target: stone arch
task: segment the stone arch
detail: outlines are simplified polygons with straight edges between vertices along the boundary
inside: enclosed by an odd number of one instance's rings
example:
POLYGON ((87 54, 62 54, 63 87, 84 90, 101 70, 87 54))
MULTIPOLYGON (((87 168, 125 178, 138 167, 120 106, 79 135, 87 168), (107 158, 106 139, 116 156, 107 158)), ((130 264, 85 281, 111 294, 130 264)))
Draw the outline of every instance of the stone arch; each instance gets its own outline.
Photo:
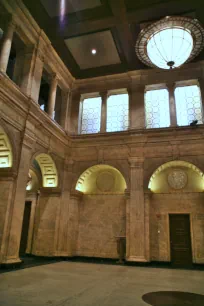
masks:
POLYGON ((51 188, 58 187, 58 182, 59 182, 57 169, 55 163, 50 155, 49 155, 45 153, 41 153, 37 155, 36 155, 34 159, 36 160, 40 168, 42 176, 42 183, 43 187, 49 187, 51 188))
POLYGON ((2 127, 0 125, 0 168, 11 168, 13 165, 13 153, 11 143, 7 135, 2 127))
POLYGON ((98 164, 100 165, 96 165, 92 166, 84 171, 80 176, 75 186, 75 189, 83 193, 87 194, 92 193, 92 194, 97 193, 119 193, 123 194, 126 188, 127 188, 127 184, 124 177, 119 170, 109 165, 103 164, 98 164))
POLYGON ((195 173, 196 173, 199 178, 200 176, 200 181, 203 186, 200 188, 204 190, 204 174, 198 167, 191 163, 186 161, 180 160, 176 160, 174 161, 170 161, 163 164, 156 169, 151 176, 149 182, 148 187, 151 191, 153 187, 154 186, 152 186, 155 179, 162 171, 164 171, 169 168, 175 168, 173 169, 183 168, 190 169, 195 173))

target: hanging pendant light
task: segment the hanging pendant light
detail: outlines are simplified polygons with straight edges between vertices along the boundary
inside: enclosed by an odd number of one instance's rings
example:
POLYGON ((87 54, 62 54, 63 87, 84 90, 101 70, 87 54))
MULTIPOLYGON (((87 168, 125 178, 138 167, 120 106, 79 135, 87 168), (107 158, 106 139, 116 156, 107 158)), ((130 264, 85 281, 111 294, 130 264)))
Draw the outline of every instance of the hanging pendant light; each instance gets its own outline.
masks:
POLYGON ((191 60, 195 57, 200 53, 204 46, 204 30, 198 21, 198 20, 187 17, 167 17, 157 22, 152 24, 145 29, 141 31, 136 44, 136 53, 139 59, 144 63, 149 66, 154 67, 158 67, 162 69, 171 69, 179 67, 185 63, 191 60))

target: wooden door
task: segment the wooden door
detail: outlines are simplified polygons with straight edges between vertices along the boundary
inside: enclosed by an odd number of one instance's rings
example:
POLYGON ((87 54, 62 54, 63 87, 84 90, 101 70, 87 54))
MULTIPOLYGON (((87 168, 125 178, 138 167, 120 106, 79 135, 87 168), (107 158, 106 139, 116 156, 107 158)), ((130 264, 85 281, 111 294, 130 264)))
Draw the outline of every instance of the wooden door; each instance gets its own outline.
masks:
POLYGON ((29 227, 30 221, 31 207, 32 202, 27 202, 29 201, 25 202, 25 206, 24 213, 22 229, 21 238, 20 248, 19 255, 21 256, 25 255, 27 246, 28 237, 29 227))
POLYGON ((170 216, 169 214, 170 226, 170 232, 171 254, 171 261, 173 265, 184 266, 191 266, 192 264, 192 251, 191 244, 190 223, 190 216, 186 214, 171 214, 170 216))

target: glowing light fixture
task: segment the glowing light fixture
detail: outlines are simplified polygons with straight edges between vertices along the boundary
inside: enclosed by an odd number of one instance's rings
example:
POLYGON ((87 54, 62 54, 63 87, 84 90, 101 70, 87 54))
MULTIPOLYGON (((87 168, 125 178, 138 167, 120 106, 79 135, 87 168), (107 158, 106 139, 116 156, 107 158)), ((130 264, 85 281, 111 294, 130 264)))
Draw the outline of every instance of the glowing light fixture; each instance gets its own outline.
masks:
POLYGON ((97 52, 97 50, 96 49, 92 49, 91 52, 94 56, 97 52))
POLYGON ((198 20, 187 17, 167 17, 157 22, 152 24, 140 32, 136 45, 136 53, 139 59, 144 63, 149 66, 154 67, 158 67, 164 69, 171 69, 179 67, 185 63, 193 59, 200 53, 204 46, 204 30, 198 21, 198 20))

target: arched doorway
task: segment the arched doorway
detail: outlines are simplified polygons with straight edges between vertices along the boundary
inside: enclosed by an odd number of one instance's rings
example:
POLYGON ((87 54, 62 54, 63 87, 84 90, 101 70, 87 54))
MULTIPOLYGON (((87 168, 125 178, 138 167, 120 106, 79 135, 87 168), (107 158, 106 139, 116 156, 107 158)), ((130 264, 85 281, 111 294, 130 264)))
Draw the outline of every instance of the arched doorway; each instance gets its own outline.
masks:
POLYGON ((127 185, 123 176, 119 170, 108 165, 96 165, 84 171, 78 180, 75 189, 84 193, 79 205, 79 227, 77 250, 77 255, 80 256, 107 258, 118 258, 117 247, 117 242, 116 237, 121 236, 125 236, 126 230, 126 202, 124 192, 127 187, 127 185))
POLYGON ((150 208, 150 229, 151 261, 170 261, 173 265, 187 266, 193 263, 204 263, 204 254, 202 246, 202 240, 204 221, 203 222, 204 210, 204 181, 203 172, 197 167, 191 163, 179 160, 166 163, 160 166, 152 175, 149 182, 149 188, 152 192, 150 208))

